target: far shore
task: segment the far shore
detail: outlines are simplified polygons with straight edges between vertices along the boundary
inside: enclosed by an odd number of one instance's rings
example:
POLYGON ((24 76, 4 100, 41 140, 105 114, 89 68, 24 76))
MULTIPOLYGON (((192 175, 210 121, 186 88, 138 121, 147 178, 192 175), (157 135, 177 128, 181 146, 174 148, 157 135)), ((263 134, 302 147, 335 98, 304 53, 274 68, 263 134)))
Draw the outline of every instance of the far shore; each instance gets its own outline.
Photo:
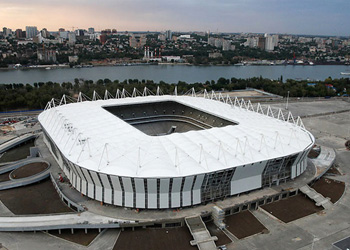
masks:
POLYGON ((121 62, 119 63, 110 63, 92 64, 88 64, 78 65, 75 67, 69 67, 71 66, 66 64, 52 65, 35 65, 27 67, 26 66, 22 67, 16 67, 0 68, 0 71, 23 70, 31 70, 38 69, 42 70, 44 69, 48 70, 52 69, 69 68, 75 69, 76 68, 80 68, 103 67, 107 67, 116 66, 114 67, 123 66, 147 66, 154 65, 152 66, 159 65, 175 65, 198 66, 234 66, 238 67, 253 66, 311 66, 309 67, 316 66, 350 66, 350 65, 342 63, 315 63, 314 65, 302 64, 274 64, 272 65, 268 63, 266 64, 260 63, 262 64, 257 64, 248 62, 243 65, 227 64, 197 64, 173 62, 163 62, 155 64, 151 63, 139 62, 121 62))

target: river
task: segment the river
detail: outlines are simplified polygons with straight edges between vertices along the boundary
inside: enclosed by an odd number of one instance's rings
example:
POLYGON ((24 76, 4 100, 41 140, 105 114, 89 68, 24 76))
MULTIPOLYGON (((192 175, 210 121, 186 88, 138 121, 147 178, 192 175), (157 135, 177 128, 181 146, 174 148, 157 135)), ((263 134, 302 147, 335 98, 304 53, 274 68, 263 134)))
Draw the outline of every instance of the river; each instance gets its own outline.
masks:
POLYGON ((108 66, 88 68, 61 68, 48 70, 44 69, 0 70, 0 83, 25 83, 44 82, 51 81, 60 83, 69 81, 73 82, 75 78, 80 78, 88 80, 108 79, 112 80, 139 79, 152 80, 156 82, 163 81, 170 83, 176 83, 179 81, 184 81, 189 83, 200 82, 204 82, 208 80, 216 80, 221 77, 228 78, 234 77, 241 78, 261 77, 272 79, 279 79, 282 75, 284 80, 289 79, 298 79, 323 80, 330 76, 333 78, 349 77, 349 75, 341 75, 340 72, 350 72, 350 66, 340 65, 295 66, 291 65, 283 66, 198 66, 176 65, 143 65, 139 66, 108 66))

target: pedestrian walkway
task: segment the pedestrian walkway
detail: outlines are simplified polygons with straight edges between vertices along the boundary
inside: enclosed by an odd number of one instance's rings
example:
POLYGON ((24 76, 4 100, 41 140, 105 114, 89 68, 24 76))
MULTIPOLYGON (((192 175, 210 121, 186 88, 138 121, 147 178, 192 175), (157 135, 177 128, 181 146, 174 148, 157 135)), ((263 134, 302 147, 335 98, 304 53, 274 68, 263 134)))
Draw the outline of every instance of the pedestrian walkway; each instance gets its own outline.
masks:
POLYGON ((327 147, 323 146, 320 146, 321 150, 319 155, 318 157, 314 159, 310 159, 312 163, 316 166, 317 171, 316 172, 316 178, 319 178, 328 171, 328 170, 333 164, 335 160, 336 156, 335 150, 332 148, 327 147))
POLYGON ((13 170, 31 163, 40 162, 44 162, 48 164, 48 166, 45 170, 41 172, 24 178, 14 179, 10 179, 9 181, 1 182, 0 185, 0 190, 4 190, 19 187, 24 186, 38 182, 47 178, 50 176, 50 164, 42 159, 40 158, 30 158, 5 167, 4 166, 5 169, 1 168, 0 174, 8 172, 13 170))
POLYGON ((36 137, 36 135, 29 133, 31 134, 25 134, 17 137, 2 144, 0 144, 0 154, 5 152, 10 149, 27 141, 36 137))
POLYGON ((41 158, 25 158, 27 159, 20 160, 10 164, 6 165, 5 166, 0 168, 0 174, 6 173, 31 163, 42 162, 48 163, 41 158))
POLYGON ((303 186, 304 187, 299 188, 300 191, 316 202, 316 206, 322 206, 326 209, 328 209, 332 208, 333 204, 328 197, 326 199, 324 196, 317 192, 312 188, 307 185, 303 186))
POLYGON ((0 217, 0 231, 15 231, 19 232, 28 231, 52 230, 61 229, 93 229, 116 228, 120 228, 120 225, 124 223, 124 221, 108 217, 98 215, 88 212, 84 212, 82 213, 76 213, 48 215, 28 216, 18 216, 0 217))
POLYGON ((198 249, 201 250, 215 250, 216 246, 214 241, 219 239, 215 236, 211 236, 204 223, 202 220, 201 216, 195 216, 191 217, 186 217, 185 220, 186 224, 190 231, 194 239, 190 243, 192 246, 197 245, 198 249))
MULTIPOLYGON (((58 178, 59 174, 65 175, 64 174, 62 170, 58 165, 56 161, 45 144, 43 140, 43 134, 39 135, 35 142, 35 146, 39 148, 40 154, 43 159, 49 163, 50 163, 50 168, 51 176, 54 178, 58 178)), ((72 189, 70 184, 68 182, 62 183, 61 183, 57 181, 55 183, 64 196, 69 198, 72 202, 79 204, 85 201, 89 201, 89 198, 85 196, 82 196, 80 192, 79 193, 76 189, 72 189)))

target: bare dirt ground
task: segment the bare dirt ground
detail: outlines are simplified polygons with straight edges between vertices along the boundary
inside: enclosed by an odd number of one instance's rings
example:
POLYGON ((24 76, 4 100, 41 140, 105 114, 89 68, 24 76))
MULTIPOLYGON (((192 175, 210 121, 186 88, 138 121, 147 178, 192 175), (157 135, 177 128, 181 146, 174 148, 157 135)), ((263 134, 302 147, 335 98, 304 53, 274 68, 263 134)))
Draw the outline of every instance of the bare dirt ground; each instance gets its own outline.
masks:
POLYGON ((44 162, 34 162, 36 163, 31 163, 23 166, 14 170, 11 174, 11 177, 14 179, 19 179, 28 177, 42 172, 48 168, 48 164, 44 162))
POLYGON ((9 175, 11 173, 3 173, 5 174, 1 174, 0 177, 0 182, 10 181, 8 180, 10 180, 9 175))
POLYGON ((0 128, 1 131, 9 132, 10 131, 14 131, 15 130, 13 126, 7 125, 3 126, 0 128))
POLYGON ((215 236, 219 239, 214 243, 218 246, 220 246, 228 244, 232 242, 226 235, 226 234, 215 225, 214 222, 210 222, 206 223, 207 230, 209 231, 211 236, 215 236))
POLYGON ((38 183, 22 187, 0 191, 0 199, 5 206, 12 212, 17 215, 38 214, 46 214, 57 213, 74 212, 69 207, 65 205, 59 197, 50 179, 49 178, 38 183))
POLYGON ((336 175, 341 175, 341 174, 338 169, 334 166, 333 166, 325 173, 336 175))
POLYGON ((317 207, 314 202, 309 199, 302 194, 297 195, 284 200, 282 200, 265 205, 260 207, 277 218, 286 223, 296 220, 309 215, 323 210, 323 207, 317 207))
POLYGON ((135 229, 135 231, 128 230, 121 232, 121 233, 113 249, 116 250, 149 250, 195 250, 198 248, 190 245, 190 241, 193 239, 187 227, 180 227, 182 228, 162 229, 135 229))
POLYGON ((228 216, 225 219, 227 225, 227 229, 239 239, 240 239, 256 234, 264 232, 267 232, 267 230, 263 224, 261 224, 259 220, 255 218, 255 216, 249 211, 244 211, 239 213, 228 216))
POLYGON ((30 155, 30 147, 32 147, 34 146, 34 142, 29 142, 27 143, 22 145, 18 147, 13 148, 4 153, 0 159, 0 163, 11 162, 20 160, 25 158, 30 155))
POLYGON ((336 202, 340 199, 343 194, 345 190, 345 183, 343 182, 338 181, 322 177, 317 181, 316 181, 312 187, 314 189, 325 197, 329 197, 330 198, 332 203, 336 202))
POLYGON ((60 235, 58 230, 55 230, 49 231, 49 234, 63 239, 69 241, 85 246, 88 246, 99 234, 98 230, 96 229, 89 229, 85 235, 85 229, 74 229, 74 234, 72 234, 70 229, 62 229, 60 235))
POLYGON ((307 157, 313 159, 318 157, 320 153, 320 152, 315 151, 317 150, 312 149, 309 153, 307 157))

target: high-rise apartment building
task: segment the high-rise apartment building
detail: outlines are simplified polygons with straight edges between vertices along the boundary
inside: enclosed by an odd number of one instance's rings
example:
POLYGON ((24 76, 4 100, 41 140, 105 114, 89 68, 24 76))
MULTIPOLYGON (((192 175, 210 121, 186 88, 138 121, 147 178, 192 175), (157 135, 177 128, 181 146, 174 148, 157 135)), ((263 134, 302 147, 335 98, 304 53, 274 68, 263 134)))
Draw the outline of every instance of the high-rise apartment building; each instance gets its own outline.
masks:
POLYGON ((7 28, 5 27, 3 27, 2 34, 3 37, 6 38, 7 28))
POLYGON ((172 38, 172 31, 170 30, 166 30, 165 32, 166 40, 171 40, 172 38))
POLYGON ((248 37, 246 43, 245 41, 244 46, 247 46, 251 48, 256 48, 258 45, 258 37, 248 37))
POLYGON ((50 32, 45 28, 41 30, 41 33, 42 37, 47 38, 51 37, 50 36, 50 32))
POLYGON ((231 41, 229 40, 223 40, 222 46, 222 50, 225 51, 235 50, 235 46, 231 44, 231 41))
POLYGON ((3 36, 6 38, 10 36, 12 36, 12 30, 8 28, 4 27, 3 28, 3 36))
POLYGON ((69 44, 71 44, 72 45, 76 43, 76 33, 72 32, 70 32, 69 34, 68 32, 68 36, 69 44))
POLYGON ((212 46, 215 46, 215 38, 213 37, 209 37, 208 40, 208 44, 212 46))
POLYGON ((15 35, 17 39, 24 38, 23 36, 23 32, 22 29, 16 29, 15 34, 15 35))
POLYGON ((208 40, 208 44, 212 46, 215 46, 217 48, 222 48, 223 44, 223 43, 225 40, 221 38, 216 38, 210 37, 208 40))
POLYGON ((143 48, 146 43, 147 38, 146 37, 145 35, 137 35, 131 34, 130 38, 129 39, 129 43, 130 47, 137 48, 143 48))
POLYGON ((262 50, 265 50, 266 42, 266 38, 264 37, 259 37, 258 42, 258 48, 262 50))
POLYGON ((68 36, 68 34, 71 32, 67 31, 59 31, 59 37, 63 39, 69 39, 68 36))
POLYGON ((107 35, 105 34, 101 34, 100 36, 100 40, 101 44, 105 44, 107 40, 107 35))
POLYGON ((166 39, 166 38, 165 34, 159 34, 158 36, 158 40, 163 41, 167 40, 166 39))
POLYGON ((214 44, 216 48, 221 48, 223 44, 223 39, 217 39, 219 38, 215 39, 215 43, 214 44))
POLYGON ((273 51, 274 49, 278 44, 278 35, 273 35, 265 34, 266 41, 265 42, 265 50, 268 51, 273 51))
POLYGON ((78 36, 84 36, 85 30, 81 29, 79 29, 75 31, 77 37, 78 36))
POLYGON ((37 27, 35 26, 26 26, 26 38, 30 39, 31 38, 35 37, 38 33, 37 27))
POLYGON ((273 42, 275 47, 278 46, 279 40, 279 35, 275 35, 277 34, 273 35, 273 42))
POLYGON ((273 37, 271 35, 265 34, 265 50, 268 51, 273 51, 274 49, 273 37))

